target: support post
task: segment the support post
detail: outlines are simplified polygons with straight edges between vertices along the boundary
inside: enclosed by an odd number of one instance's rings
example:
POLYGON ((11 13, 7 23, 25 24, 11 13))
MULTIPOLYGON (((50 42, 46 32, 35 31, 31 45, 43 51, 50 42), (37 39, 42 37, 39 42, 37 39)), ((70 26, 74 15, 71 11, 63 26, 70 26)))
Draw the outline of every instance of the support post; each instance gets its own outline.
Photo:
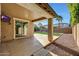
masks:
POLYGON ((53 23, 52 25, 53 21, 52 18, 49 18, 48 21, 48 39, 51 43, 53 40, 53 23))

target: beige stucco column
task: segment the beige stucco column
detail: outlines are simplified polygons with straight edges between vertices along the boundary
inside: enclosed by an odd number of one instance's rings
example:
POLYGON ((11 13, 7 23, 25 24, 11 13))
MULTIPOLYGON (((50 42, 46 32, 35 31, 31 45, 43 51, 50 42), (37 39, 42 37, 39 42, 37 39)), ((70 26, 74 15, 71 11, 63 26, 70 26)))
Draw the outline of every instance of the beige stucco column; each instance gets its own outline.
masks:
POLYGON ((27 33, 27 37, 29 38, 33 36, 34 32, 34 25, 32 21, 30 21, 28 22, 27 33))
POLYGON ((52 18, 49 18, 48 21, 48 39, 51 43, 53 40, 53 26, 52 22, 53 22, 52 18))

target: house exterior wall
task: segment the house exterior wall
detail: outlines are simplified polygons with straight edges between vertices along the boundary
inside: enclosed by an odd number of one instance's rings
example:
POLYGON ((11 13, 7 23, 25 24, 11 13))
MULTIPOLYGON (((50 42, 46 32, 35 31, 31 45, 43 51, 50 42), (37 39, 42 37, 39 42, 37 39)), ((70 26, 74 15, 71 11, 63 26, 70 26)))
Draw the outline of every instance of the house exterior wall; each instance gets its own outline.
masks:
POLYGON ((5 22, 1 22, 1 38, 2 40, 0 41, 4 41, 13 40, 14 36, 14 24, 13 17, 10 22, 11 24, 5 22))
POLYGON ((1 41, 1 17, 0 19, 0 43, 1 41))
POLYGON ((72 33, 74 37, 75 43, 76 41, 78 48, 79 46, 79 22, 78 24, 73 26, 72 31, 72 33))
POLYGON ((30 19, 32 19, 31 13, 30 10, 27 9, 21 9, 22 7, 18 6, 16 4, 8 4, 6 5, 6 4, 3 4, 1 5, 1 8, 3 10, 2 12, 4 12, 6 15, 11 17, 11 21, 10 22, 11 24, 9 24, 5 22, 1 22, 1 41, 9 41, 9 40, 12 40, 15 39, 14 35, 15 35, 15 32, 14 31, 16 30, 14 29, 15 28, 15 23, 14 23, 15 22, 13 18, 25 19, 25 20, 27 19, 27 20, 29 20, 29 22, 28 22, 28 31, 27 31, 27 36, 26 37, 30 37, 33 36, 33 29, 35 29, 33 28, 33 23, 32 22, 30 22, 30 19), (12 10, 13 8, 15 8, 15 10, 12 10), (18 10, 19 7, 19 10, 18 10), (16 6, 14 7, 14 6, 16 6), (23 11, 21 12, 21 11, 23 11), (16 8, 15 7, 16 7, 16 8), (30 16, 30 17, 29 16, 30 16))
MULTIPOLYGON (((12 40, 17 38, 14 37, 15 35, 16 30, 14 33, 15 28, 14 24, 15 25, 13 17, 10 22, 12 23, 10 24, 5 22, 1 22, 1 31, 2 29, 1 34, 1 38, 2 40, 0 41, 7 41, 12 40)), ((27 33, 26 38, 29 38, 33 36, 34 30, 34 26, 33 22, 29 21, 28 24, 27 29, 27 33)))
POLYGON ((34 26, 33 22, 29 21, 28 24, 27 32, 27 36, 28 38, 33 36, 34 32, 34 26))
POLYGON ((0 5, 0 43, 1 41, 1 3, 0 5))

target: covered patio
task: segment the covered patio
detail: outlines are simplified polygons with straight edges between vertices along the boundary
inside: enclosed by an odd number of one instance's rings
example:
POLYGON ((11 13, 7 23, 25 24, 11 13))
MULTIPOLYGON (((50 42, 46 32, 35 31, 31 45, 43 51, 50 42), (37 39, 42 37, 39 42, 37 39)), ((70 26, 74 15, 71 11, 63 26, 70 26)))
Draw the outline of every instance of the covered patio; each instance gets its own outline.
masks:
MULTIPOLYGON (((24 3, 26 4, 22 3, 24 4, 20 3, 14 4, 3 3, 2 5, 1 3, 1 11, 2 9, 1 13, 3 16, 6 15, 10 17, 11 19, 10 18, 10 23, 7 23, 2 21, 1 24, 1 47, 0 51, 4 53, 1 54, 5 55, 9 54, 7 55, 29 55, 34 54, 32 53, 39 49, 54 41, 53 38, 53 23, 52 25, 53 19, 56 15, 57 17, 57 15, 53 9, 49 6, 50 5, 46 3, 46 4, 41 3, 35 4, 28 4, 24 3), (36 39, 38 38, 33 37, 34 35, 34 26, 33 22, 41 20, 46 20, 44 19, 48 19, 48 37, 45 38, 47 38, 46 41, 47 42, 45 45, 41 44, 42 43, 38 40, 36 39), (16 20, 19 21, 24 22, 28 22, 27 29, 25 37, 22 37, 16 38, 16 25, 15 27, 16 23, 15 25, 16 20)), ((23 31, 23 30, 24 29, 20 30, 23 31)), ((22 33, 23 35, 23 32, 22 33)))
MULTIPOLYGON (((72 34, 68 35, 70 34, 64 34, 63 36, 63 34, 60 36, 53 36, 53 21, 54 17, 58 16, 57 15, 55 11, 48 5, 50 4, 44 3, 37 3, 39 4, 31 3, 33 4, 27 3, 29 4, 24 3, 20 3, 14 4, 16 3, 10 4, 12 3, 8 4, 10 3, 5 3, 1 4, 1 13, 3 16, 6 15, 10 17, 11 18, 9 22, 10 23, 8 23, 1 21, 1 36, 0 51, 0 55, 5 56, 3 55, 18 56, 51 56, 55 55, 56 56, 61 52, 62 52, 64 51, 60 51, 57 49, 57 51, 55 51, 56 47, 53 47, 52 44, 54 43, 58 43, 54 45, 57 46, 55 45, 59 46, 57 47, 58 49, 60 46, 60 50, 63 49, 65 49, 61 47, 61 45, 62 43, 64 47, 67 43, 67 45, 66 47, 70 48, 74 47, 72 48, 76 47, 74 48, 78 50, 75 51, 77 51, 77 55, 78 55, 78 51, 79 51, 78 48, 74 42, 76 42, 73 39, 73 38, 72 34), (36 34, 34 34, 34 22, 42 20, 44 20, 47 19, 48 21, 48 35, 36 34), (16 20, 20 21, 22 25, 20 31, 21 31, 21 35, 25 35, 24 36, 18 37, 16 37, 16 20), (26 23, 27 21, 27 26, 25 26, 26 28, 27 29, 23 30, 23 22, 26 23), (54 53, 57 52, 58 52, 58 54, 54 53), (65 41, 66 38, 68 39, 65 41), (72 44, 69 43, 72 42, 72 44), (22 32, 25 31, 24 33, 22 32), (68 38, 66 37, 67 36, 68 36, 68 38), (71 38, 72 36, 72 39, 69 38, 71 38), (51 51, 53 50, 54 52, 51 51)), ((71 52, 73 51, 69 52, 72 54, 71 52)), ((68 52, 68 49, 67 50, 68 52)))
POLYGON ((22 32, 22 33, 18 33, 21 35, 25 35, 24 39, 25 38, 31 38, 33 36, 34 32, 34 26, 33 22, 37 21, 42 20, 48 19, 48 41, 51 42, 53 41, 53 35, 52 37, 53 33, 53 24, 52 24, 54 17, 58 16, 57 15, 53 9, 48 5, 50 4, 37 3, 39 4, 21 4, 23 3, 15 4, 9 4, 3 3, 5 4, 1 4, 2 15, 6 15, 10 17, 11 18, 10 23, 11 24, 8 24, 2 21, 1 24, 2 25, 1 28, 2 29, 1 33, 2 37, 1 35, 2 41, 1 39, 2 42, 6 41, 13 40, 17 39, 16 35, 17 31, 16 30, 17 26, 16 28, 16 23, 14 22, 18 21, 22 23, 23 22, 27 22, 27 27, 26 25, 27 29, 23 30, 23 28, 22 30, 23 26, 21 26, 21 29, 17 29, 20 31, 18 32, 22 32), (26 32, 23 33, 23 32, 24 30, 26 32), (13 13, 16 12, 18 13, 13 13), (8 29, 7 27, 8 25, 8 29), (32 8, 33 7, 35 8, 32 8))

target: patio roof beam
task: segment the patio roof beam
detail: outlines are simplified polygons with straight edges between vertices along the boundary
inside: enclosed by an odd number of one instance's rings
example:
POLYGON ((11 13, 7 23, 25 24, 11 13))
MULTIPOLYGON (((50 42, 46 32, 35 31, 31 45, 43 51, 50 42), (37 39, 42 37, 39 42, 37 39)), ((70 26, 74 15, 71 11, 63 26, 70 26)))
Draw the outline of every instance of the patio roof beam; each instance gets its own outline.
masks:
POLYGON ((43 17, 36 19, 32 20, 32 22, 43 20, 48 18, 45 17, 43 17))

